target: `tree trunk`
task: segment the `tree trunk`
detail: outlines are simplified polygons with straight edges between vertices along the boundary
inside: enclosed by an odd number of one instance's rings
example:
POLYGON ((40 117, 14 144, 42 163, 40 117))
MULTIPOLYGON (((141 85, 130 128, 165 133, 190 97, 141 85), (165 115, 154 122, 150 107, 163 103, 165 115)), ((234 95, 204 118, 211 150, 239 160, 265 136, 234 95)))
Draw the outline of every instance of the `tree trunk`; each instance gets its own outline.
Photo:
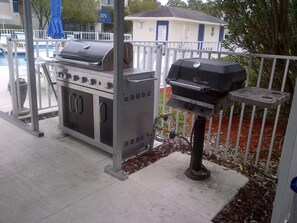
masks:
POLYGON ((24 25, 24 19, 23 4, 23 0, 19 0, 18 3, 18 8, 21 22, 22 28, 26 27, 24 25))

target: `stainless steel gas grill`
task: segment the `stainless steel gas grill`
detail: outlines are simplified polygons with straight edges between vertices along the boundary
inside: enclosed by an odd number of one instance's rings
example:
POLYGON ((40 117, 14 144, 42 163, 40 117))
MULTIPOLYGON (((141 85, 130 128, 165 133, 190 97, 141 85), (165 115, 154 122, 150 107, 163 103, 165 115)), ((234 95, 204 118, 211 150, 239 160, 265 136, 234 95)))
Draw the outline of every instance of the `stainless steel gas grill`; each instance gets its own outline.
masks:
POLYGON ((166 80, 172 87, 172 95, 167 105, 177 108, 183 109, 197 114, 197 117, 193 127, 194 139, 192 152, 190 166, 185 173, 189 178, 196 180, 200 180, 208 178, 210 176, 210 172, 202 163, 205 128, 206 118, 214 115, 214 113, 229 105, 228 94, 231 91, 241 88, 246 78, 246 72, 240 65, 227 62, 194 58, 188 59, 181 59, 177 61, 172 65, 166 80))
MULTIPOLYGON (((77 138, 93 145, 113 154, 113 82, 114 78, 113 67, 113 42, 96 42, 74 41, 65 46, 56 65, 59 114, 59 126, 61 130, 77 138)), ((139 152, 151 142, 151 137, 153 118, 154 94, 154 80, 156 79, 153 71, 145 71, 132 68, 133 58, 132 45, 129 43, 124 43, 124 71, 123 78, 125 84, 123 110, 124 114, 123 127, 123 155, 128 156, 139 152)))

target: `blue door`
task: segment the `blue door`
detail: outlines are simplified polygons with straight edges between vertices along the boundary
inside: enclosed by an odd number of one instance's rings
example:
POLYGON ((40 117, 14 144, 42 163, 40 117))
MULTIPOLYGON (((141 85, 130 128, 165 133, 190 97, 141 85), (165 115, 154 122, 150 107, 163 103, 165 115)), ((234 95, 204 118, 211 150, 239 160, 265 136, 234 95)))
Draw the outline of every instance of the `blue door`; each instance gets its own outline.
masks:
POLYGON ((224 27, 222 26, 220 28, 219 37, 219 41, 220 43, 223 39, 224 35, 224 27))
POLYGON ((156 41, 168 41, 168 30, 169 22, 167 21, 157 21, 156 34, 156 41))
POLYGON ((201 50, 202 48, 203 43, 200 42, 204 41, 204 35, 205 25, 203 24, 199 24, 198 33, 198 50, 201 50))

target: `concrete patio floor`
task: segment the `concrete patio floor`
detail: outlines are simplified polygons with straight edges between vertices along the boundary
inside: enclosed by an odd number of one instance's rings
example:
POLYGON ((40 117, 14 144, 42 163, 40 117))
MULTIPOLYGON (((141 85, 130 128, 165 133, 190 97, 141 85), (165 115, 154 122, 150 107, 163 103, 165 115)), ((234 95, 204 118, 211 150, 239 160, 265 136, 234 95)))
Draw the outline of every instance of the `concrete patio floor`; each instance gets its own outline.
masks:
POLYGON ((57 127, 58 119, 54 118, 40 121, 40 129, 45 132, 45 137, 38 138, 1 119, 0 120, 0 223, 18 222, 23 223, 33 223, 37 222, 48 223, 84 222, 113 223, 129 222, 155 223, 159 222, 178 223, 184 222, 195 223, 204 223, 211 222, 212 218, 231 200, 242 186, 248 181, 246 177, 234 171, 206 161, 203 162, 212 172, 210 179, 203 181, 192 181, 183 174, 190 162, 190 156, 176 152, 133 174, 125 181, 120 181, 104 172, 104 167, 112 162, 111 156, 101 150, 75 139, 60 132, 57 127))

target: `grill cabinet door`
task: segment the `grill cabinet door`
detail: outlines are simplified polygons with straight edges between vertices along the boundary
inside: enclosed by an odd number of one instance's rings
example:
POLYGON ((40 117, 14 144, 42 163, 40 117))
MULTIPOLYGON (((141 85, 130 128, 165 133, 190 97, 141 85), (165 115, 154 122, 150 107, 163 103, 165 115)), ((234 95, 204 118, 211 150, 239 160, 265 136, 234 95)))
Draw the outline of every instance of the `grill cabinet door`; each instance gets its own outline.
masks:
POLYGON ((63 125, 68 128, 89 137, 94 139, 94 126, 93 99, 93 95, 91 94, 76 90, 67 87, 61 86, 62 98, 63 120, 63 125))
POLYGON ((78 116, 77 121, 78 128, 78 132, 91 138, 94 139, 94 122, 93 103, 93 95, 88 93, 83 92, 76 90, 77 96, 75 100, 76 108, 76 112, 78 116))
POLYGON ((77 131, 77 118, 75 102, 75 98, 77 97, 76 92, 76 91, 70 88, 64 87, 62 86, 61 88, 62 100, 63 119, 63 125, 66 127, 75 131, 77 131))
POLYGON ((106 98, 102 97, 99 97, 99 108, 100 128, 100 142, 107 145, 111 147, 113 146, 113 100, 111 99, 106 98))

